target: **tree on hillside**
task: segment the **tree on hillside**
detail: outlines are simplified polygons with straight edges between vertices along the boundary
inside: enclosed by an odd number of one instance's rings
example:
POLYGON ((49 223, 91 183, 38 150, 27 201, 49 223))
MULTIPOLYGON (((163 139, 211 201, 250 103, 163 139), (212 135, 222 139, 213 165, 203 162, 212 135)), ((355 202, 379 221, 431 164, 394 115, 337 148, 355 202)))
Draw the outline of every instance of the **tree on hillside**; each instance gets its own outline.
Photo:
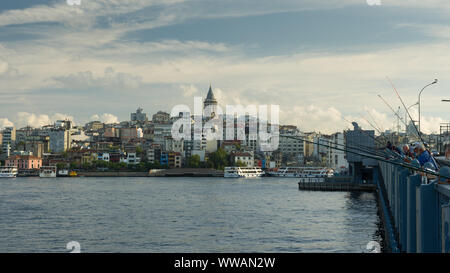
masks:
POLYGON ((224 168, 225 167, 229 165, 228 155, 227 154, 225 150, 221 148, 220 147, 217 151, 210 154, 208 160, 207 165, 211 166, 216 169, 220 169, 223 170, 224 168))
POLYGON ((191 168, 199 168, 200 166, 200 156, 198 155, 192 155, 188 160, 187 166, 191 168))

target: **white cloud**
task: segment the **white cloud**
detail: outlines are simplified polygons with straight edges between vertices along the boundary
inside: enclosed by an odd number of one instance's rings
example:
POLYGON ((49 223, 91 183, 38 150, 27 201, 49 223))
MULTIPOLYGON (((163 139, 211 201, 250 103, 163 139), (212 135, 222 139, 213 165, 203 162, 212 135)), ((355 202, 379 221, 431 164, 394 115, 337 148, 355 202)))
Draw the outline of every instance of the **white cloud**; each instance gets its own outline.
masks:
POLYGON ((106 113, 104 113, 100 115, 97 114, 93 115, 90 117, 90 121, 101 121, 101 122, 109 124, 110 123, 118 123, 119 121, 118 117, 112 114, 106 113))
POLYGON ((66 1, 60 1, 51 5, 38 5, 20 10, 9 10, 5 11, 0 14, 0 26, 19 24, 47 22, 54 22, 63 23, 67 25, 75 27, 84 26, 88 26, 95 23, 95 18, 100 16, 124 14, 136 11, 148 7, 156 5, 169 5, 183 1, 181 0, 99 0, 94 1, 82 1, 82 4, 73 6, 67 5, 66 1))
POLYGON ((0 118, 0 130, 4 129, 5 127, 9 127, 14 126, 13 122, 10 121, 6 118, 0 118))
MULTIPOLYGON (((0 60, 0 76, 12 68, 20 68, 21 75, 9 75, 0 79, 1 92, 31 91, 56 87, 82 89, 88 87, 101 87, 108 89, 123 90, 125 97, 129 87, 147 93, 149 85, 169 84, 177 89, 181 88, 185 97, 196 93, 206 94, 208 84, 212 80, 215 94, 221 104, 280 104, 281 110, 292 114, 292 118, 285 116, 286 122, 297 121, 302 127, 320 130, 324 126, 331 126, 331 130, 348 127, 347 123, 334 120, 335 116, 350 113, 358 119, 357 113, 365 113, 366 105, 372 109, 385 109, 370 113, 387 129, 393 126, 392 114, 376 97, 377 93, 390 94, 390 99, 398 103, 385 79, 388 74, 395 82, 405 100, 414 103, 417 99, 417 90, 430 79, 439 78, 439 84, 432 90, 427 90, 423 109, 434 108, 442 117, 429 118, 430 130, 448 113, 444 105, 438 103, 450 88, 450 47, 447 41, 419 44, 400 45, 387 50, 373 50, 360 53, 304 53, 282 56, 250 57, 243 52, 240 47, 222 43, 168 40, 157 42, 139 43, 119 40, 127 31, 171 24, 193 17, 213 17, 236 16, 312 8, 333 8, 345 5, 365 5, 365 0, 339 1, 266 1, 230 1, 220 4, 226 11, 208 8, 193 9, 200 6, 205 1, 194 1, 194 6, 185 5, 182 1, 101 0, 97 1, 84 1, 81 7, 70 7, 63 3, 0 13, 0 25, 20 24, 36 22, 59 22, 66 25, 50 26, 38 25, 42 37, 35 41, 4 45, 0 45, 0 55, 5 61, 0 60), (142 10, 152 5, 161 5, 161 11, 154 16, 141 17, 121 23, 112 16, 111 28, 94 28, 92 19, 142 10), (321 121, 333 120, 333 125, 321 121), (316 128, 311 120, 317 120, 316 128)), ((381 6, 401 5, 405 7, 447 7, 448 1, 386 1, 381 6)), ((50 116, 31 114, 21 122, 39 124, 53 121, 50 116)), ((430 32, 438 38, 446 38, 448 29, 436 25, 430 32)), ((428 128, 426 117, 439 114, 424 113, 422 129, 428 128)), ((156 94, 149 91, 149 100, 156 94)), ((0 102, 3 109, 8 109, 0 102)))
POLYGON ((125 90, 129 88, 137 88, 142 84, 142 80, 140 76, 136 76, 131 74, 119 72, 115 72, 112 67, 107 67, 102 75, 94 75, 93 71, 88 71, 80 72, 66 76, 60 76, 51 78, 56 82, 56 87, 63 88, 67 87, 70 88, 101 87, 108 88, 112 88, 116 89, 125 90))
POLYGON ((188 85, 183 84, 181 85, 180 86, 181 91, 182 90, 184 98, 185 97, 191 97, 199 92, 198 88, 192 84, 188 85))
POLYGON ((9 66, 7 62, 5 62, 0 59, 0 77, 3 73, 4 74, 9 70, 9 66))
POLYGON ((60 120, 69 120, 74 121, 73 117, 69 115, 58 113, 53 114, 51 115, 43 114, 39 114, 24 112, 18 112, 14 120, 15 125, 17 128, 21 128, 27 126, 38 128, 46 125, 50 125, 54 123, 55 121, 60 120))

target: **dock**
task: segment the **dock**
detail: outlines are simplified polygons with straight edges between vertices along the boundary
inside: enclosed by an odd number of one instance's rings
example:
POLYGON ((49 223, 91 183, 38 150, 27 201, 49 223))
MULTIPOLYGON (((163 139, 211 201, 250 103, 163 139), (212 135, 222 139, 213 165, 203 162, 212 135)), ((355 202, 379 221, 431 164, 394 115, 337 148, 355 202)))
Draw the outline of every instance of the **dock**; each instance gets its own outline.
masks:
POLYGON ((223 171, 210 168, 178 168, 174 169, 155 169, 151 170, 148 174, 148 176, 157 177, 224 177, 224 173, 223 171))
POLYGON ((350 182, 298 182, 299 190, 314 191, 351 191, 370 192, 374 192, 376 189, 376 185, 372 184, 361 184, 350 182))

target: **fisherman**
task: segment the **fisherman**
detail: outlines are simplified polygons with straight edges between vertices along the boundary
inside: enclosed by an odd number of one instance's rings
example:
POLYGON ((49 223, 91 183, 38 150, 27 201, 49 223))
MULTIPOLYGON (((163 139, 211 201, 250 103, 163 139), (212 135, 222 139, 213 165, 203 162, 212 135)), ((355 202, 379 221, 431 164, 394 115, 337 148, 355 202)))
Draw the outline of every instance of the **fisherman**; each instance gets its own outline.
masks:
POLYGON ((386 147, 387 149, 392 150, 392 145, 390 141, 388 141, 386 147))
POLYGON ((417 158, 421 166, 423 166, 428 162, 430 162, 436 171, 438 168, 436 164, 433 159, 433 158, 428 150, 426 150, 423 144, 418 144, 415 148, 415 152, 417 149, 417 158))
POLYGON ((402 148, 403 154, 406 156, 410 157, 410 149, 408 144, 404 144, 402 148))

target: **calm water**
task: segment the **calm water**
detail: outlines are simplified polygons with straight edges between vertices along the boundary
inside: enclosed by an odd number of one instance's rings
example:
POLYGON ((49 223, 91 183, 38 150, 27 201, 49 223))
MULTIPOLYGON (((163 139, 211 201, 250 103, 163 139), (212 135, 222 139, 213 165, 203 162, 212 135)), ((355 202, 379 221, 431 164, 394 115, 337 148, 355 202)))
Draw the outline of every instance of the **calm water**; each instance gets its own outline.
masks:
POLYGON ((263 178, 248 180, 217 178, 62 178, 52 179, 30 178, 0 179, 0 252, 68 252, 65 245, 72 240, 81 243, 81 252, 366 252, 366 244, 372 240, 380 241, 377 231, 378 216, 375 195, 367 193, 323 192, 303 192, 298 190, 297 179, 263 178))

